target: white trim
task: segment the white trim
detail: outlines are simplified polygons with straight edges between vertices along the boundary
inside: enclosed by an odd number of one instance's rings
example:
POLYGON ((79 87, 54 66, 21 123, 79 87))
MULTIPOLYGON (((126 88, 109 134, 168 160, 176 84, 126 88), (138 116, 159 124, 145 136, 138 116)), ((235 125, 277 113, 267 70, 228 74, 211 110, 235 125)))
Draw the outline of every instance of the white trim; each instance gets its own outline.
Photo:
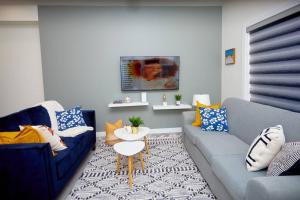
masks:
POLYGON ((96 136, 97 138, 101 137, 105 137, 105 132, 103 131, 101 132, 96 132, 96 136))
POLYGON ((182 127, 175 127, 171 128, 162 128, 154 129, 150 129, 150 134, 155 134, 170 133, 181 133, 182 131, 182 127))
POLYGON ((249 101, 250 101, 250 63, 249 65, 250 58, 249 54, 250 48, 250 43, 249 45, 250 39, 250 35, 246 31, 247 26, 244 26, 243 28, 243 32, 242 41, 243 39, 242 47, 243 53, 242 51, 243 56, 242 57, 243 75, 243 99, 249 101))
MULTIPOLYGON (((150 133, 148 134, 155 134, 170 133, 181 133, 182 131, 182 127, 175 127, 171 128, 164 128, 150 129, 150 133)), ((96 132, 96 137, 105 137, 105 132, 103 131, 101 132, 96 132)))
POLYGON ((189 1, 183 0, 141 0, 137 1, 119 0, 111 1, 113 0, 100 0, 96 1, 76 0, 41 0, 37 3, 40 5, 55 6, 63 5, 64 6, 68 5, 71 6, 118 6, 133 7, 138 6, 136 7, 143 6, 222 6, 224 1, 220 0, 187 0, 189 1))

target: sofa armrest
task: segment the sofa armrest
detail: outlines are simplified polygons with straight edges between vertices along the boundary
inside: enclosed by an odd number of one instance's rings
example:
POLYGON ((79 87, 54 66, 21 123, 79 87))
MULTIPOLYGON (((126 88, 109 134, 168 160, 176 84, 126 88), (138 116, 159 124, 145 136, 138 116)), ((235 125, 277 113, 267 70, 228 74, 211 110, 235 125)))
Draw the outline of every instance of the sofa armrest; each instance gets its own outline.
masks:
POLYGON ((186 124, 192 124, 195 119, 195 111, 186 111, 182 113, 183 119, 183 124, 182 126, 186 124))
POLYGON ((93 110, 83 110, 82 113, 83 113, 83 117, 87 125, 93 127, 95 132, 96 132, 96 124, 95 111, 93 110))
POLYGON ((53 155, 49 143, 40 143, 38 144, 18 144, 0 145, 0 192, 2 196, 7 197, 7 199, 54 199, 55 191, 53 179, 55 178, 53 155))
POLYGON ((276 176, 272 177, 260 177, 254 178, 249 181, 247 185, 246 194, 246 199, 249 200, 257 200, 255 199, 264 200, 283 200, 287 199, 291 200, 295 200, 299 199, 300 195, 300 176, 276 176))

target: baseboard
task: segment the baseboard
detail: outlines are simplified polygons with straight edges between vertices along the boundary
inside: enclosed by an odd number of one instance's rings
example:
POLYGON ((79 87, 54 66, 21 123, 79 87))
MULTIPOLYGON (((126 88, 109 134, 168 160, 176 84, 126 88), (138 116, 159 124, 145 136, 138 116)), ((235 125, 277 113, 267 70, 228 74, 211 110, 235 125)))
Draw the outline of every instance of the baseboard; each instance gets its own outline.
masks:
MULTIPOLYGON (((150 133, 148 134, 155 134, 170 133, 181 133, 182 131, 182 127, 174 127, 172 128, 162 128, 154 129, 150 129, 150 133)), ((105 137, 105 133, 104 131, 102 132, 97 132, 96 135, 98 137, 105 137)))

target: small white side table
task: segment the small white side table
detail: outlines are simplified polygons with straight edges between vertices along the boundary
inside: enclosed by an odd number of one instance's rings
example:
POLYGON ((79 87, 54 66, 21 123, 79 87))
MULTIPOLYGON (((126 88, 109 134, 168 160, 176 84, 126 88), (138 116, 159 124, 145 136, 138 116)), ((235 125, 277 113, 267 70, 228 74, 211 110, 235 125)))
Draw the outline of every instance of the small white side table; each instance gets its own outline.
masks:
POLYGON ((144 171, 144 164, 142 150, 144 149, 145 145, 145 143, 141 141, 124 141, 126 142, 121 142, 114 145, 113 147, 114 149, 117 153, 117 174, 121 173, 120 172, 120 169, 121 155, 129 157, 128 158, 128 170, 129 184, 131 190, 132 188, 133 180, 132 175, 134 168, 134 161, 133 156, 137 154, 141 163, 143 173, 144 171))
POLYGON ((123 140, 128 141, 133 141, 138 140, 144 138, 144 141, 146 149, 146 153, 149 154, 149 145, 147 137, 148 133, 149 135, 150 129, 151 128, 145 127, 139 127, 138 129, 138 133, 135 134, 129 133, 124 129, 126 128, 120 128, 115 130, 114 132, 115 136, 123 140))

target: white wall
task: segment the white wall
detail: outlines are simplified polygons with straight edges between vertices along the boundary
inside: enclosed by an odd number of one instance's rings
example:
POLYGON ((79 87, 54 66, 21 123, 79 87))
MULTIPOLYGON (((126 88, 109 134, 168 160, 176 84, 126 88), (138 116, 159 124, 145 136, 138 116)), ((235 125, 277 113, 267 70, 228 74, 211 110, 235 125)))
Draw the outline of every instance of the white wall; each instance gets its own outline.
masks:
MULTIPOLYGON (((1 95, 0 112, 0 116, 7 114, 31 105, 44 99, 42 71, 39 39, 37 5, 5 5, 1 2, 0 7, 0 91, 1 95)), ((225 0, 223 4, 222 13, 222 95, 222 101, 228 97, 236 97, 243 98, 247 92, 244 88, 245 78, 244 79, 245 69, 244 67, 245 59, 244 55, 245 47, 244 41, 245 37, 245 27, 260 20, 297 4, 300 0, 259 0, 253 1, 225 0), (236 64, 228 66, 224 64, 224 50, 235 47, 236 48, 236 64)), ((9 3, 12 1, 5 1, 9 3)))
POLYGON ((3 4, 1 5, 0 6, 0 21, 38 21, 37 6, 38 5, 11 5, 3 4))
POLYGON ((0 5, 0 84, 0 92, 1 96, 0 111, 0 116, 2 116, 33 105, 44 100, 44 94, 41 59, 40 46, 39 29, 37 19, 38 19, 37 6, 23 5, 25 6, 17 5, 0 5))
POLYGON ((272 16, 297 4, 300 0, 255 0, 251 1, 229 0, 225 0, 223 5, 222 12, 222 83, 221 81, 222 87, 221 86, 222 94, 222 100, 230 97, 247 98, 248 90, 245 85, 249 80, 245 80, 245 76, 247 68, 245 66, 247 62, 246 53, 245 51, 247 47, 245 42, 246 36, 246 27, 262 20, 265 18, 272 16), (224 51, 231 48, 236 48, 236 65, 224 65, 224 51))
POLYGON ((168 104, 174 104, 174 94, 179 93, 183 95, 183 103, 191 103, 193 94, 210 93, 211 102, 220 102, 221 86, 221 71, 220 53, 221 45, 221 7, 188 7, 184 6, 170 7, 115 7, 39 6, 39 20, 42 52, 45 95, 45 99, 57 99, 66 108, 80 103, 84 109, 88 108, 96 110, 97 126, 100 131, 105 122, 120 119, 126 120, 129 116, 137 115, 143 118, 146 125, 155 128, 167 128, 181 126, 181 111, 153 111, 151 106, 140 108, 111 109, 106 106, 114 100, 128 96, 134 101, 140 101, 140 92, 122 92, 120 81, 120 56, 131 56, 176 55, 180 56, 179 91, 152 91, 147 93, 147 98, 150 104, 161 104, 163 93, 167 96, 168 104))

